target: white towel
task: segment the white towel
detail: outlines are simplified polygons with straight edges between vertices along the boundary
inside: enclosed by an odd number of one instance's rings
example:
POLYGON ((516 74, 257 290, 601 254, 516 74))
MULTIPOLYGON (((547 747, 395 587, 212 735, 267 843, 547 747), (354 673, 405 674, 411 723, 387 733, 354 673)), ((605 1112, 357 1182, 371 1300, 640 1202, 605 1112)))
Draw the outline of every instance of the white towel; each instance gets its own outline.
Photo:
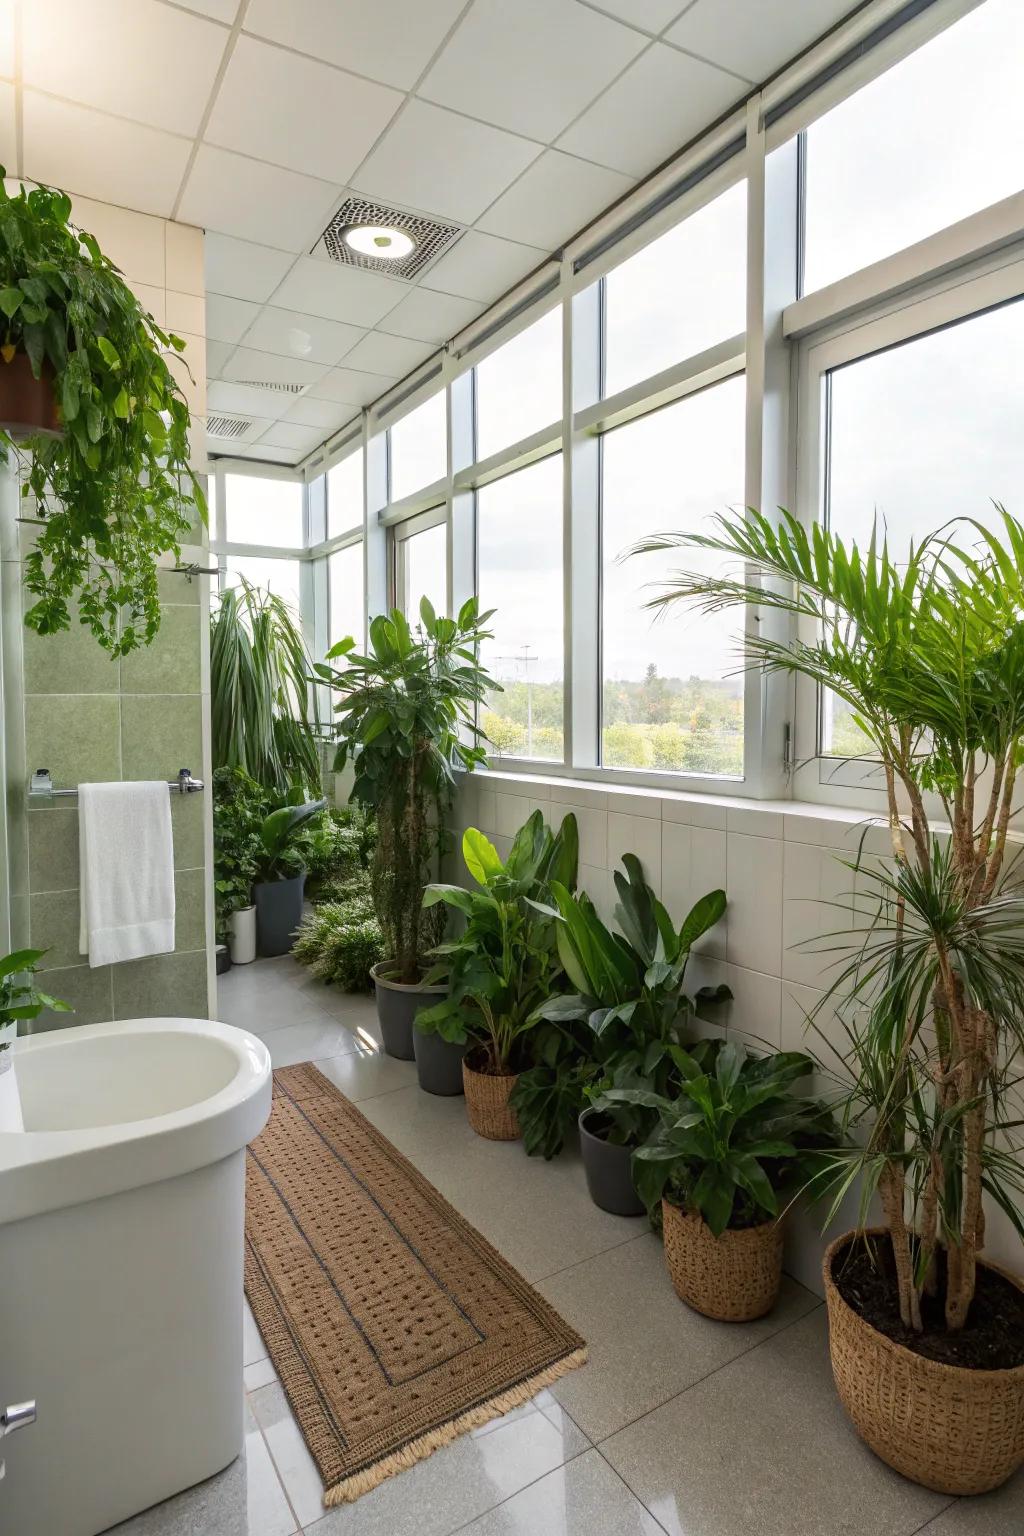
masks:
POLYGON ((169 787, 166 781, 79 784, 80 910, 80 953, 88 955, 90 968, 173 951, 175 941, 175 910, 172 830, 169 787))

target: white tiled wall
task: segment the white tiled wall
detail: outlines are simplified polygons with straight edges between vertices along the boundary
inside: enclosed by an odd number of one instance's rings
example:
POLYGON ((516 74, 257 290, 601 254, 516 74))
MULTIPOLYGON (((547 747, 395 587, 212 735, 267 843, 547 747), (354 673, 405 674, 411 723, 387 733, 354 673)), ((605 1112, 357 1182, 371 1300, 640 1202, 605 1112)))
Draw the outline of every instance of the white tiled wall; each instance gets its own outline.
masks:
MULTIPOLYGON (((784 1049, 810 1048, 820 1059, 828 1055, 827 1041, 842 1045, 842 1033, 823 1016, 816 1021, 824 1036, 806 1033, 806 1020, 831 983, 835 944, 828 936, 849 929, 857 921, 849 906, 856 875, 845 865, 862 854, 881 855, 889 851, 889 830, 860 813, 788 802, 745 802, 725 797, 666 795, 643 789, 611 791, 575 780, 480 773, 464 778, 457 803, 456 840, 469 824, 487 833, 504 855, 514 833, 534 808, 541 808, 552 827, 570 810, 576 815, 580 832, 580 883, 608 921, 616 900, 611 875, 623 852, 634 852, 677 925, 700 895, 719 886, 727 891, 726 919, 698 945, 687 977, 687 990, 724 980, 734 997, 718 1014, 723 1026, 743 1037, 784 1049)), ((822 1241, 812 1218, 802 1216, 792 1224, 788 1260, 790 1270, 819 1292, 822 1241)), ((990 1220, 989 1253, 1019 1267, 1019 1245, 998 1212, 990 1220)), ((455 878, 470 883, 459 857, 455 878)))

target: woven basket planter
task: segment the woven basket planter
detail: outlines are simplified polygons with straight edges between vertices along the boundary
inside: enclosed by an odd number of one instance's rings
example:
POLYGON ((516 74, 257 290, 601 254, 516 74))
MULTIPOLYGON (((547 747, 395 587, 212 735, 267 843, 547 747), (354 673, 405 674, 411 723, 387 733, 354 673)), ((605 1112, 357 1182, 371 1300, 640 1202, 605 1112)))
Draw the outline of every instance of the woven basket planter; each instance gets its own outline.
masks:
MULTIPOLYGON (((883 1335, 846 1303, 832 1279, 833 1260, 856 1234, 846 1233, 828 1246, 822 1263, 829 1324, 831 1364, 839 1397, 858 1434, 883 1461, 905 1476, 930 1489, 949 1495, 972 1495, 989 1491, 1003 1484, 1024 1461, 1024 1366, 999 1370, 984 1370, 953 1366, 925 1358, 883 1335)), ((989 1265, 1018 1287, 1024 1289, 1017 1277, 989 1265)))
POLYGON ((483 1138, 499 1141, 517 1140, 521 1133, 517 1118, 508 1101, 518 1079, 518 1074, 499 1076, 477 1072, 463 1059, 462 1067, 464 1090, 469 1121, 474 1131, 483 1138))
POLYGON ((750 1321, 768 1313, 776 1302, 781 1281, 783 1241, 781 1225, 774 1221, 746 1229, 727 1230, 717 1239, 701 1217, 662 1200, 665 1257, 676 1294, 691 1307, 711 1319, 730 1322, 750 1321))

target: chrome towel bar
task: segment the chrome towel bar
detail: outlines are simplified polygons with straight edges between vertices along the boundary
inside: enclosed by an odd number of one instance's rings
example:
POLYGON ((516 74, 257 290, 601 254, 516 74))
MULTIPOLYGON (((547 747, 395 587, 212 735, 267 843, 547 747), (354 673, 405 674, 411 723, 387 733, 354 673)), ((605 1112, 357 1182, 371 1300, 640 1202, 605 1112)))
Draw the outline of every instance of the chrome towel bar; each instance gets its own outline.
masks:
MULTIPOLYGON (((31 779, 29 792, 30 798, 48 799, 78 795, 77 788, 54 789, 49 769, 41 768, 34 771, 31 779)), ((205 786, 204 781, 193 777, 189 768, 181 768, 178 772, 176 779, 167 781, 169 790, 183 794, 191 794, 204 790, 205 786)))

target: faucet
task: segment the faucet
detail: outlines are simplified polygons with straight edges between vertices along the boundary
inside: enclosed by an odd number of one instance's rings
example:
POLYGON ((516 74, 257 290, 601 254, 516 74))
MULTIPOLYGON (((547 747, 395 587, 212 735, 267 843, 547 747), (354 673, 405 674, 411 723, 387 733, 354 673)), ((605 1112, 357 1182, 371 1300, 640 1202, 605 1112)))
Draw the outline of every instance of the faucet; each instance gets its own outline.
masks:
MULTIPOLYGON (((31 1400, 17 1404, 10 1405, 0 1413, 0 1439, 17 1430, 32 1424, 36 1421, 37 1415, 36 1402, 31 1400)), ((0 1480, 5 1476, 5 1461, 0 1460, 0 1480)))

